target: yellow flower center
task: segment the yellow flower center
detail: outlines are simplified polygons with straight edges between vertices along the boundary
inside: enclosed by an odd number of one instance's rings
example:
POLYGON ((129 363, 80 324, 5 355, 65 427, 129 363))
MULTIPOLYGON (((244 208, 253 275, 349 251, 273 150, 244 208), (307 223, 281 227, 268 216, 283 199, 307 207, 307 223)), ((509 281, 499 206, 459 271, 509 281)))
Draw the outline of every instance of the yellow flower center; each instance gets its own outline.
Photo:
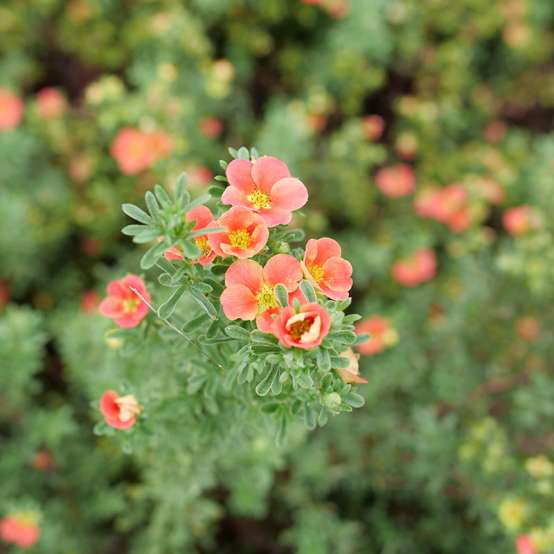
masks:
POLYGON ((207 236, 202 236, 197 238, 196 239, 196 244, 200 249, 201 250, 203 255, 209 254, 210 248, 209 242, 207 236))
POLYGON ((139 299, 135 298, 129 298, 122 301, 123 313, 127 314, 135 312, 139 305, 140 301, 139 299))
POLYGON ((243 229, 232 231, 228 235, 229 237, 229 241, 232 246, 243 250, 249 247, 251 239, 250 235, 247 230, 243 229))
POLYGON ((318 283, 322 281, 324 277, 324 269, 322 266, 313 264, 315 265, 309 265, 308 270, 313 279, 318 283))
POLYGON ((248 195, 247 194, 247 199, 253 206, 253 208, 257 210, 262 209, 271 209, 271 203, 270 198, 267 194, 257 189, 248 195))
POLYGON ((261 313, 271 308, 278 308, 278 303, 272 288, 265 284, 264 284, 261 289, 256 298, 258 305, 258 312, 261 313))

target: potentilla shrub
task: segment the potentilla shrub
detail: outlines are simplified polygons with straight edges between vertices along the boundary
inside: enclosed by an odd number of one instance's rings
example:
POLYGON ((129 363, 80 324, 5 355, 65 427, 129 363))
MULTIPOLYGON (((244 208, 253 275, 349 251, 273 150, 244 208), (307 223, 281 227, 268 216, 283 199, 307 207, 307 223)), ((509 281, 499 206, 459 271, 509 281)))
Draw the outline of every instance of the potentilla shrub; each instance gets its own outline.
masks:
MULTIPOLYGON (((352 266, 341 255, 341 246, 329 237, 308 240, 305 249, 295 246, 304 236, 302 230, 289 228, 294 212, 306 204, 309 192, 299 179, 290 175, 287 165, 279 159, 242 148, 229 150, 235 158, 229 163, 220 162, 226 174, 217 178, 221 184, 210 188, 215 200, 212 210, 205 205, 213 200, 209 192, 192 200, 183 175, 178 179, 173 198, 159 185, 145 196, 148 213, 131 204, 123 205, 124 212, 138 222, 122 229, 137 244, 154 242, 141 259, 141 269, 158 268, 157 282, 163 287, 165 299, 158 307, 153 304, 150 291, 154 288, 137 275, 127 275, 109 284, 99 311, 122 329, 129 329, 123 338, 173 333, 172 341, 187 344, 187 360, 203 372, 194 376, 197 384, 188 391, 197 394, 207 386, 216 399, 216 412, 223 408, 223 397, 249 398, 247 417, 255 418, 260 413, 270 413, 278 438, 283 438, 288 421, 301 417, 309 428, 325 424, 329 417, 362 405, 364 399, 352 389, 358 370, 358 360, 351 347, 367 339, 367 335, 357 335, 353 324, 361 316, 344 314, 350 303, 352 266), (175 309, 184 295, 194 300, 197 308, 184 314, 175 309)), ((142 418, 149 415, 142 405, 147 400, 137 397, 131 388, 125 391, 110 389, 101 396, 100 407, 105 422, 96 428, 103 433, 107 428, 128 429, 141 426, 142 418)), ((167 403, 167 395, 162 391, 156 399, 148 399, 149 403, 167 403)), ((176 398, 174 402, 186 402, 186 398, 176 398)))

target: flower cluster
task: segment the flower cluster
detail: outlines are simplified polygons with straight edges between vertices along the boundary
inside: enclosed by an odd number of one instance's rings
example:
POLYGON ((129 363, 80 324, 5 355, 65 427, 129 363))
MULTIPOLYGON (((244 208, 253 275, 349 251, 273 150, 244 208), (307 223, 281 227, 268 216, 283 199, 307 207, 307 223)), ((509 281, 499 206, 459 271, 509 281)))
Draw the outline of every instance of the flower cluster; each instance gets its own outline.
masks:
MULTIPOLYGON (((352 283, 352 266, 342 255, 341 246, 332 238, 309 239, 304 250, 291 248, 286 239, 286 225, 291 222, 294 212, 304 206, 308 198, 308 189, 298 178, 292 176, 286 164, 277 158, 241 149, 230 163, 224 163, 226 187, 219 190, 220 202, 213 210, 203 204, 210 196, 191 201, 181 182, 177 186, 177 199, 173 204, 160 186, 145 196, 150 215, 135 206, 125 205, 123 211, 145 225, 130 225, 123 231, 134 236, 136 242, 158 241, 143 257, 141 265, 146 269, 165 257, 165 269, 170 272, 160 280, 178 289, 156 313, 166 323, 180 297, 188 289, 215 323, 221 322, 221 330, 240 338, 247 337, 250 331, 241 330, 227 331, 225 320, 255 323, 254 339, 265 343, 264 348, 247 342, 248 355, 259 356, 260 347, 284 354, 292 349, 308 353, 315 352, 335 328, 338 342, 326 343, 326 352, 320 361, 330 369, 333 362, 339 378, 346 384, 367 382, 359 374, 357 355, 347 346, 366 337, 357 337, 351 322, 358 316, 350 316, 346 324, 340 324, 345 317, 338 304, 348 305, 352 283), (222 317, 218 318, 218 309, 212 303, 212 297, 220 306, 222 317), (255 333, 260 333, 273 339, 261 339, 255 333), (213 282, 220 291, 215 293, 213 282), (196 281, 203 274, 203 282, 196 281)), ((151 297, 142 279, 134 274, 108 284, 108 296, 100 303, 99 312, 123 328, 137 327, 143 320, 151 307, 151 297)), ((120 395, 108 389, 99 402, 106 425, 118 429, 128 429, 135 424, 142 408, 133 394, 120 395)), ((326 395, 324 405, 336 409, 336 398, 331 402, 328 395, 338 394, 333 390, 326 395)), ((300 363, 317 371, 316 356, 300 363)), ((385 339, 376 339, 390 342, 390 332, 385 339)))

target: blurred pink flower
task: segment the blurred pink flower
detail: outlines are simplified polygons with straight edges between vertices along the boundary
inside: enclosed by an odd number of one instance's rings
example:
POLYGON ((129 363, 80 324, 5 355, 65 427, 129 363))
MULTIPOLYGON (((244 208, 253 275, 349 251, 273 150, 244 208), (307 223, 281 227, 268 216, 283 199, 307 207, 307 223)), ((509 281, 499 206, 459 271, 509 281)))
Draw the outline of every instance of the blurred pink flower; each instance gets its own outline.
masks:
POLYGON ((100 400, 100 410, 104 417, 106 423, 110 426, 117 429, 126 429, 131 427, 136 423, 136 419, 142 409, 135 397, 132 395, 119 396, 114 390, 107 390, 102 396, 100 400))
POLYGON ((415 174, 411 166, 404 164, 398 164, 393 166, 382 168, 376 173, 375 182, 382 193, 389 197, 394 198, 400 197, 408 195, 414 191, 416 184, 415 174))
POLYGON ((23 102, 17 95, 6 89, 0 87, 0 131, 3 131, 15 129, 19 124, 23 114, 24 106, 23 102))
POLYGON ((504 226, 509 233, 514 236, 521 236, 526 234, 531 230, 539 228, 541 224, 541 220, 535 209, 529 205, 522 205, 506 210, 504 213, 502 219, 504 226))
POLYGON ((380 116, 375 114, 373 115, 368 115, 362 119, 362 127, 364 134, 368 140, 372 141, 376 141, 380 139, 384 130, 385 124, 385 120, 380 116))
POLYGON ((392 275, 395 281, 407 287, 414 287, 433 278, 436 273, 436 258, 434 252, 430 249, 421 249, 398 261, 392 266, 392 275))
POLYGON ((21 548, 30 548, 38 541, 40 534, 40 530, 36 519, 33 515, 25 513, 17 513, 6 516, 0 520, 0 537, 4 542, 16 545, 21 548))
POLYGON ((57 88, 47 87, 40 90, 37 94, 36 101, 37 99, 37 108, 39 116, 44 119, 54 119, 60 117, 65 113, 67 106, 66 100, 63 94, 57 88))
POLYGON ((364 355, 374 355, 379 353, 398 342, 398 334, 388 319, 377 315, 373 315, 357 323, 355 327, 357 335, 368 333, 370 338, 365 342, 357 345, 356 347, 359 352, 364 355))

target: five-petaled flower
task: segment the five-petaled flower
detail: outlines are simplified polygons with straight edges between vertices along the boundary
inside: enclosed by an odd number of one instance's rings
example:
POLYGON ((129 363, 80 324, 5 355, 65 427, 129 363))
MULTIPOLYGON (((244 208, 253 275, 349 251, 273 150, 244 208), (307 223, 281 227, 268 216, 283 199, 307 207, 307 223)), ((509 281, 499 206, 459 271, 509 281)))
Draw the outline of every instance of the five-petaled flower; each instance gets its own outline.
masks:
POLYGON ((119 396, 114 390, 107 390, 102 396, 99 404, 100 410, 105 420, 108 425, 117 429, 126 429, 132 427, 136 422, 137 416, 141 413, 142 409, 134 395, 119 396))
MULTIPOLYGON (((187 213, 185 217, 188 222, 194 221, 193 231, 215 227, 215 224, 212 212, 205 206, 201 205, 196 207, 187 213)), ((202 254, 196 259, 190 261, 203 265, 207 265, 212 262, 216 255, 209 242, 208 235, 200 235, 195 238, 196 243, 202 254)), ((166 260, 183 260, 183 255, 179 247, 173 246, 164 253, 166 260)))
POLYGON ((295 347, 308 350, 318 347, 327 335, 331 325, 331 320, 329 315, 325 309, 318 304, 311 303, 301 305, 298 309, 289 306, 281 309, 273 323, 272 328, 272 332, 279 340, 282 345, 288 348, 295 347))
POLYGON ((255 320, 259 330, 270 333, 273 325, 273 315, 279 312, 280 307, 275 294, 274 289, 277 284, 283 284, 290 294, 296 290, 302 277, 302 270, 299 262, 292 256, 284 254, 277 254, 270 259, 264 267, 252 260, 240 260, 235 262, 230 266, 225 275, 226 287, 220 298, 224 313, 228 319, 255 320))
POLYGON ((407 287, 414 287, 433 278, 436 273, 436 257, 432 249, 421 249, 404 258, 400 259, 392 266, 392 276, 397 282, 407 287))
POLYGON ((114 320, 117 325, 124 328, 129 328, 137 326, 146 316, 148 312, 148 307, 143 301, 131 288, 135 289, 146 302, 150 303, 150 296, 142 279, 135 275, 128 275, 122 279, 110 282, 107 287, 108 296, 100 303, 99 310, 101 314, 114 320))
POLYGON ((233 207, 222 215, 216 222, 217 227, 225 228, 225 232, 212 233, 208 235, 209 243, 216 254, 224 257, 233 256, 243 259, 249 258, 260 252, 267 242, 269 235, 269 231, 267 226, 262 217, 256 213, 248 209, 239 207, 233 207))
POLYGON ((40 534, 40 530, 37 521, 37 515, 31 512, 19 512, 3 517, 0 521, 0 537, 4 542, 18 546, 20 548, 30 548, 38 541, 40 534))
POLYGON ((290 223, 292 216, 292 212, 304 206, 308 199, 308 192, 304 184, 298 179, 291 177, 287 165, 279 159, 269 156, 263 156, 254 161, 236 159, 230 162, 226 170, 226 174, 229 184, 223 193, 221 200, 224 204, 246 208, 259 213, 269 227, 290 223))
POLYGON ((328 238, 322 238, 320 239, 311 239, 307 242, 305 254, 302 265, 306 278, 319 290, 328 297, 334 300, 343 300, 348 297, 348 293, 352 285, 352 267, 350 263, 341 257, 341 247, 335 240, 328 238))
POLYGON ((339 375, 344 382, 352 384, 365 384, 369 381, 359 375, 359 354, 355 354, 351 348, 348 348, 347 350, 341 353, 341 357, 349 358, 350 362, 349 366, 345 368, 337 368, 336 370, 339 375))

